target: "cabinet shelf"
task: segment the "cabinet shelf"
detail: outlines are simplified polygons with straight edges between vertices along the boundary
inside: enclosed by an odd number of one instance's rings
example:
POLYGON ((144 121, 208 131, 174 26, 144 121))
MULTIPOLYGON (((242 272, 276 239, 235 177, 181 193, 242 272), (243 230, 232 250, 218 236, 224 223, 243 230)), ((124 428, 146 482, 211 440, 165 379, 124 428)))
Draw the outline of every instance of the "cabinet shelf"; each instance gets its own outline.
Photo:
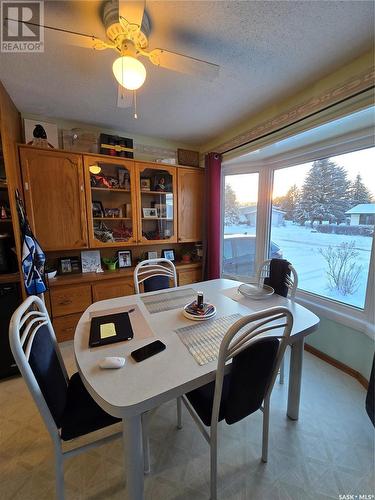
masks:
POLYGON ((6 218, 8 219, 0 219, 0 222, 7 223, 12 222, 12 219, 10 218, 6 218))
POLYGON ((173 192, 157 191, 142 191, 141 189, 141 194, 154 195, 173 195, 173 192))
POLYGON ((93 220, 104 220, 108 221, 125 220, 131 220, 131 218, 129 217, 93 217, 93 220))
POLYGON ((92 192, 93 191, 110 192, 115 192, 130 193, 130 190, 126 189, 118 188, 105 188, 95 187, 91 187, 92 192))
POLYGON ((159 217, 142 217, 142 220, 160 220, 173 221, 173 218, 159 217))

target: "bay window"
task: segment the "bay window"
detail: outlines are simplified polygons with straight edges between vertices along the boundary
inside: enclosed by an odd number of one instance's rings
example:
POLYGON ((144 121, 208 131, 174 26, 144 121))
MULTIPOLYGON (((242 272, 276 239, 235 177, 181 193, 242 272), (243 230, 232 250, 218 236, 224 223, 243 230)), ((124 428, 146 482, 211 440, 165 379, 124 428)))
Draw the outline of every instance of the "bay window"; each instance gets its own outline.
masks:
POLYGON ((280 257, 289 260, 298 272, 299 280, 297 297, 307 305, 311 303, 332 312, 339 311, 349 318, 361 320, 363 324, 367 324, 374 308, 372 302, 375 205, 375 152, 373 131, 374 121, 373 107, 257 150, 248 152, 240 157, 223 162, 222 275, 245 281, 252 281, 261 262, 266 258, 280 257), (344 130, 345 134, 338 135, 339 130, 344 130))

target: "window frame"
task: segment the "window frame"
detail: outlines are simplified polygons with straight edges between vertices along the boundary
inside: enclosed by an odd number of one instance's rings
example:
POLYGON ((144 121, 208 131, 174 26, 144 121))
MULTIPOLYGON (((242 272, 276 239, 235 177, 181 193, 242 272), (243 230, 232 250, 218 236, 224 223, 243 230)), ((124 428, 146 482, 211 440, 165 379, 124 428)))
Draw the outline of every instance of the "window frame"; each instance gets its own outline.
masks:
MULTIPOLYGON (((370 148, 375 146, 374 133, 373 128, 366 128, 311 145, 307 145, 283 154, 276 158, 270 158, 255 162, 236 160, 223 161, 222 168, 222 201, 224 194, 224 179, 226 175, 232 175, 259 172, 256 244, 256 268, 267 258, 271 232, 271 220, 272 198, 274 171, 317 160, 370 148)), ((298 289, 296 295, 296 301, 310 309, 315 313, 366 334, 375 340, 374 310, 375 294, 374 290, 375 258, 375 232, 372 241, 364 310, 311 292, 298 289)), ((223 243, 224 229, 224 203, 222 203, 221 228, 221 241, 223 243)), ((223 244, 221 243, 220 262, 222 278, 229 277, 222 274, 222 250, 223 244)))

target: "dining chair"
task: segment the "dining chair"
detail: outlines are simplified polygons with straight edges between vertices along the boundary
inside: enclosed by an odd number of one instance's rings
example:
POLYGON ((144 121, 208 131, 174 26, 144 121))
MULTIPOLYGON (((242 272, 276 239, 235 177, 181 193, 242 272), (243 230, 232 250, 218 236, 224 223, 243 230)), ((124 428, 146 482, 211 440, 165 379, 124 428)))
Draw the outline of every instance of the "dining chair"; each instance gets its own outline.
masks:
POLYGON ((140 293, 140 286, 142 283, 144 292, 150 292, 169 288, 170 280, 173 282, 173 286, 177 286, 177 281, 176 268, 171 260, 164 258, 159 258, 155 259, 150 259, 140 262, 136 267, 134 271, 134 285, 136 294, 140 293))
MULTIPOLYGON (((177 286, 177 279, 176 268, 171 260, 164 258, 158 258, 156 259, 148 259, 140 262, 136 267, 134 271, 134 286, 136 294, 140 294, 140 285, 143 285, 143 292, 149 292, 161 290, 168 288, 172 279, 173 286, 177 286)), ((150 456, 148 430, 150 423, 150 416, 152 415, 152 411, 143 413, 142 418, 143 440, 144 467, 144 471, 147 475, 150 471, 150 456)))
MULTIPOLYGON (((293 316, 286 307, 274 307, 241 318, 229 328, 220 345, 216 375, 215 381, 205 385, 186 394, 179 399, 179 403, 183 402, 199 428, 210 447, 210 458, 211 500, 217 500, 217 477, 218 423, 225 419, 226 423, 231 425, 241 420, 260 409, 263 414, 262 461, 267 463, 269 426, 270 397, 278 371, 293 326, 293 316), (265 335, 272 330, 277 330, 271 335, 265 335), (229 373, 227 364, 230 359, 229 373), (210 427, 209 433, 205 427, 210 427)), ((178 417, 178 428, 182 429, 182 416, 180 411, 178 417)))
MULTIPOLYGON (((286 261, 284 262, 289 265, 283 267, 287 267, 289 273, 285 273, 284 279, 282 281, 282 286, 278 289, 275 290, 275 292, 282 296, 288 297, 292 301, 294 301, 298 284, 298 276, 297 272, 293 266, 286 261)), ((285 259, 268 259, 261 263, 258 269, 256 278, 258 285, 262 285, 266 279, 272 286, 271 267, 271 261, 276 260, 280 261, 285 259)), ((279 380, 280 384, 284 384, 285 368, 285 361, 283 358, 280 367, 280 375, 279 380)))
POLYGON ((122 436, 122 432, 116 432, 106 437, 97 439, 87 444, 77 446, 73 449, 63 450, 63 442, 73 440, 82 436, 114 424, 121 420, 106 413, 93 399, 84 386, 79 374, 75 372, 69 379, 47 310, 42 300, 35 296, 30 296, 19 306, 13 314, 10 322, 9 333, 10 346, 15 360, 46 426, 54 445, 56 486, 56 493, 58 500, 64 500, 64 473, 63 464, 65 459, 76 455, 95 447, 106 443, 122 436))

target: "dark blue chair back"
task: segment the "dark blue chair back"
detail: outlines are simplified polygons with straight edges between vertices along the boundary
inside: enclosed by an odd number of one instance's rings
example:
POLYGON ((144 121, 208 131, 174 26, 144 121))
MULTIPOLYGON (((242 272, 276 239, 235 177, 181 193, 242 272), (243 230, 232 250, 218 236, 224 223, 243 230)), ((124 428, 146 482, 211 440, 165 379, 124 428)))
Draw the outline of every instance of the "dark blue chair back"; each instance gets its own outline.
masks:
POLYGON ((58 428, 61 428, 61 419, 66 405, 68 384, 66 380, 54 347, 54 343, 48 329, 45 325, 39 328, 35 335, 30 352, 29 363, 35 377, 49 409, 58 428))
POLYGON ((169 288, 169 277, 167 276, 153 276, 149 278, 148 278, 143 282, 144 288, 144 292, 149 292, 156 291, 169 288))
POLYGON ((263 338, 253 343, 246 349, 233 358, 230 374, 228 375, 229 381, 229 385, 225 405, 225 419, 228 424, 233 424, 241 420, 257 410, 261 407, 263 401, 272 376, 274 364, 275 364, 279 346, 279 340, 273 336, 269 338, 263 338))

